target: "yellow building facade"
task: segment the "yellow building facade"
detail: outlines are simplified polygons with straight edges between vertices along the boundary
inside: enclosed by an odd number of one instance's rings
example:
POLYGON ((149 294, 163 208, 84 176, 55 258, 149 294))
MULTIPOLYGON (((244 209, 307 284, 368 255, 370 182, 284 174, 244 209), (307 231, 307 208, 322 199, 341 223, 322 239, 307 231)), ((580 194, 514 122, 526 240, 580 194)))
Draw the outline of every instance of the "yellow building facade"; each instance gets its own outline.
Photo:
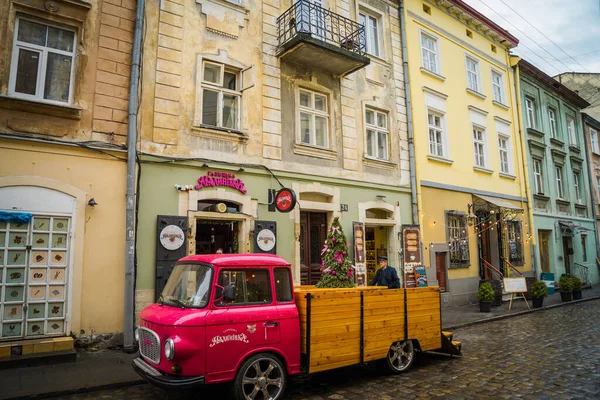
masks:
POLYGON ((499 282, 500 272, 505 276, 531 271, 529 213, 526 200, 524 167, 513 72, 510 66, 509 51, 518 40, 460 0, 430 1, 403 1, 411 100, 412 122, 414 139, 419 222, 422 228, 424 261, 430 284, 439 285, 444 292, 442 301, 446 305, 465 304, 474 300, 480 279, 499 282))

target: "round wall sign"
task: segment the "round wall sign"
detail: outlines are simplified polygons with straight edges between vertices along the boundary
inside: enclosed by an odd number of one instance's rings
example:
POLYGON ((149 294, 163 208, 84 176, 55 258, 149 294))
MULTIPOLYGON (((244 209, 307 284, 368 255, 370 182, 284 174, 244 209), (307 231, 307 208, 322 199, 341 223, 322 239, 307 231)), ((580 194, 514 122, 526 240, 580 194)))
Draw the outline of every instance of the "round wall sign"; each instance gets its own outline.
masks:
POLYGON ((285 213, 289 212, 293 210, 296 204, 296 196, 295 192, 291 189, 287 188, 281 188, 278 192, 275 198, 275 206, 278 211, 285 213))
POLYGON ((175 225, 169 225, 162 229, 159 236, 160 241, 163 247, 168 250, 176 250, 180 248, 184 243, 185 239, 185 235, 182 229, 175 225))
POLYGON ((269 229, 262 229, 258 234, 256 238, 258 247, 264 252, 268 252, 272 250, 275 246, 276 242, 276 238, 274 232, 269 229))

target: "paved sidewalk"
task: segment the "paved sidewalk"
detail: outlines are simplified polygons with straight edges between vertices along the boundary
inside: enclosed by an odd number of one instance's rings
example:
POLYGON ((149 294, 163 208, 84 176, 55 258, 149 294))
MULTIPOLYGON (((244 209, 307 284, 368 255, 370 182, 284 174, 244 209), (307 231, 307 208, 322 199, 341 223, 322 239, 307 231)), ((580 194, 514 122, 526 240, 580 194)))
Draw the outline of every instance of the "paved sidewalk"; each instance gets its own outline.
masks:
MULTIPOLYGON (((0 399, 25 399, 46 398, 86 391, 106 389, 141 384, 145 382, 131 368, 131 360, 137 355, 133 354, 126 354, 120 351, 104 351, 100 352, 83 352, 78 354, 77 361, 73 363, 0 370, 0 399)), ((575 305, 579 302, 600 299, 600 284, 595 287, 583 291, 583 300, 574 301, 566 303, 561 301, 560 294, 556 293, 545 298, 543 308, 529 311, 522 300, 515 300, 512 310, 508 311, 508 302, 504 302, 501 306, 493 307, 490 313, 480 313, 478 304, 463 306, 442 308, 442 324, 444 330, 452 330, 469 325, 486 322, 518 315, 530 312, 543 312, 544 309, 566 305, 575 305)))

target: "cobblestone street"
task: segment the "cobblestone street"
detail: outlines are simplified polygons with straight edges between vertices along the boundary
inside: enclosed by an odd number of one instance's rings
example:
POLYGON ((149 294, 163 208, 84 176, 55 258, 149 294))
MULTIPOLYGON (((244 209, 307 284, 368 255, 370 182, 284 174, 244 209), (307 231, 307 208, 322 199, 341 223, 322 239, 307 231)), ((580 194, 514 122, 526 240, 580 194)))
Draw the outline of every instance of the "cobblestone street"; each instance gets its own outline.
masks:
MULTIPOLYGON (((449 399, 508 399, 513 398, 536 399, 600 399, 600 302, 592 301, 455 330, 455 339, 464 342, 462 358, 426 354, 418 357, 409 372, 400 376, 382 375, 373 367, 354 367, 290 380, 285 398, 289 400, 312 399, 421 399, 437 397, 449 399)), ((121 399, 135 400, 140 399, 229 399, 226 386, 211 387, 194 394, 169 394, 148 384, 124 389, 61 397, 62 400, 121 399)))

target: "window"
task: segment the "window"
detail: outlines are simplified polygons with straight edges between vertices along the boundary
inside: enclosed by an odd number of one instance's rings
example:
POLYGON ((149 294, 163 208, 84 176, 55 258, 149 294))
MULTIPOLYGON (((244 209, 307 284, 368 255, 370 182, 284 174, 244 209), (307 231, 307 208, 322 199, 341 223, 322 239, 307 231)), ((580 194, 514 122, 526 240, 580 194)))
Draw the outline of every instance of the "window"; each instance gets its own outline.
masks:
MULTIPOLYGON (((227 287, 233 286, 234 299, 223 299, 215 303, 217 306, 255 304, 270 304, 272 301, 270 281, 268 270, 262 269, 249 269, 239 270, 234 269, 221 271, 219 275, 218 284, 227 290, 227 287)), ((217 290, 215 294, 215 301, 223 296, 223 291, 217 290)))
POLYGON ((500 171, 505 174, 511 174, 510 163, 509 137, 503 136, 499 136, 498 139, 499 154, 500 164, 500 171))
POLYGON ((581 242, 582 250, 583 262, 587 262, 588 259, 587 254, 587 245, 586 247, 587 235, 585 234, 581 234, 581 242))
POLYGON ((592 151, 597 154, 600 154, 600 148, 598 138, 598 132, 595 130, 590 128, 590 138, 592 147, 592 151))
POLYGON ((600 176, 596 176, 596 186, 598 193, 598 198, 600 202, 600 176))
POLYGON ((552 108, 548 108, 548 113, 550 128, 551 137, 554 138, 558 138, 558 134, 556 117, 556 113, 554 109, 552 108))
POLYGON ((535 129, 536 127, 536 117, 535 102, 534 100, 530 98, 525 98, 526 111, 527 123, 527 127, 535 129))
POLYGON ((575 172, 574 175, 574 187, 576 196, 576 200, 578 203, 581 202, 582 197, 581 196, 580 178, 580 174, 577 172, 575 172))
POLYGON ((367 152, 368 156, 384 160, 389 160, 389 139, 387 118, 387 114, 382 112, 370 109, 366 109, 365 114, 366 137, 367 141, 367 152))
POLYGON ((556 169, 556 178, 557 192, 558 198, 563 199, 564 199, 564 184, 563 180, 562 167, 557 166, 556 169))
POLYGON ((505 103, 504 96, 504 90, 503 75, 493 70, 491 74, 492 76, 493 98, 496 102, 503 104, 505 103))
POLYGON ((508 220, 507 223, 508 249, 509 253, 509 263, 516 265, 523 265, 524 259, 523 255, 521 227, 521 220, 508 220))
POLYGON ((438 51, 437 47, 438 43, 437 39, 424 33, 421 33, 421 40, 422 60, 423 68, 432 72, 436 73, 440 73, 438 63, 438 51))
POLYGON ((429 154, 433 156, 442 157, 446 157, 444 149, 444 141, 443 120, 443 116, 439 114, 429 111, 428 114, 429 140, 429 154))
POLYGON ((74 63, 75 55, 76 33, 74 29, 49 25, 19 17, 16 21, 9 87, 9 93, 20 97, 51 102, 66 103, 72 103, 74 63))
POLYGON ((466 215, 455 213, 447 213, 447 230, 450 258, 450 263, 452 267, 467 266, 470 264, 469 249, 469 237, 467 229, 466 215))
POLYGON ((300 139, 301 143, 315 146, 324 147, 328 147, 329 116, 328 111, 327 97, 328 96, 304 89, 299 90, 299 107, 300 139))
POLYGON ((207 61, 203 61, 202 75, 201 84, 202 88, 201 115, 201 124, 215 127, 226 128, 235 130, 239 129, 239 116, 241 92, 239 90, 239 71, 231 69, 224 65, 207 61))
POLYGON ((476 92, 481 92, 479 81, 479 62, 471 57, 466 57, 467 82, 468 88, 476 92))
POLYGON ((379 57, 380 55, 379 22, 378 18, 375 17, 362 11, 359 14, 359 23, 365 27, 366 45, 366 52, 374 56, 379 57))
POLYGON ((288 302, 293 301, 292 280, 291 281, 290 271, 286 268, 275 268, 274 273, 275 282, 276 298, 277 302, 288 302))
POLYGON ((484 129, 477 127, 473 127, 473 137, 474 155, 475 165, 478 167, 485 168, 487 164, 486 165, 485 149, 486 145, 485 140, 485 133, 484 129))
POLYGON ((576 130, 575 125, 575 121, 572 117, 567 117, 567 123, 569 139, 571 145, 577 147, 578 145, 576 130))
POLYGON ((541 162, 540 160, 534 160, 533 163, 534 169, 534 173, 535 193, 537 194, 544 195, 543 180, 541 162))

